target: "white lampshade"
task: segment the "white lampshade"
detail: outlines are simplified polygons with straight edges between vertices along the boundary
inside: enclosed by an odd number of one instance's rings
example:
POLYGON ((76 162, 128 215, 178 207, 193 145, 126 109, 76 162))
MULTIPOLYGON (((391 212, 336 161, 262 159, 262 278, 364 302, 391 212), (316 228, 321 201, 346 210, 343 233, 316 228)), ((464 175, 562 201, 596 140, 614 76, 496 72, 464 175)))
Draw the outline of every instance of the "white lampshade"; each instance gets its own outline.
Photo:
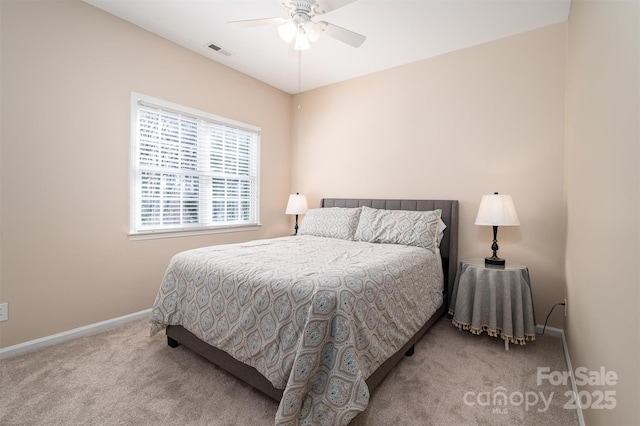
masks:
POLYGON ((291 43, 296 35, 297 33, 297 27, 295 23, 291 21, 288 21, 278 27, 278 31, 281 38, 287 43, 291 43))
POLYGON ((297 33, 294 45, 294 49, 297 50, 307 50, 310 48, 310 44, 309 39, 307 35, 302 28, 299 28, 298 33, 297 33))
POLYGON ((484 195, 483 194, 475 222, 476 225, 501 226, 518 226, 520 225, 516 210, 510 195, 496 194, 484 195))
POLYGON ((307 35, 310 42, 315 42, 319 40, 328 24, 325 22, 320 22, 316 23, 309 21, 304 25, 304 29, 307 35))
POLYGON ((290 194, 289 198, 285 213, 288 214, 297 215, 306 213, 308 210, 308 206, 307 201, 304 195, 296 194, 290 194))

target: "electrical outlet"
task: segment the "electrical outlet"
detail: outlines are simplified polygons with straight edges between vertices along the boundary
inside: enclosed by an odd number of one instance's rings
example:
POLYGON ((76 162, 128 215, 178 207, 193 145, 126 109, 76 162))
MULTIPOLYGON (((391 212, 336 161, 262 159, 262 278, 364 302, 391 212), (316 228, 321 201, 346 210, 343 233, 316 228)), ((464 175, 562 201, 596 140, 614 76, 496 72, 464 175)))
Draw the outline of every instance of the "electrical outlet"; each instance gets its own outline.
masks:
POLYGON ((0 321, 7 321, 8 319, 8 303, 1 303, 0 306, 0 321))
POLYGON ((565 297, 564 300, 564 316, 567 317, 567 313, 568 309, 567 299, 565 297))

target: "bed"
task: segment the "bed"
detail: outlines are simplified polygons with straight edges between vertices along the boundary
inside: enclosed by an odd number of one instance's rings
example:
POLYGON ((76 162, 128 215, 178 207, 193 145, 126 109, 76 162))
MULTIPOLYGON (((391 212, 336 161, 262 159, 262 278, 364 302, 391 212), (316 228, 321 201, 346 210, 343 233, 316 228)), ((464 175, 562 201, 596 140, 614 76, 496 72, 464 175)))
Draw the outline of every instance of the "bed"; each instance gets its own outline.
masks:
POLYGON ((174 255, 162 282, 151 315, 152 335, 165 328, 169 347, 183 345, 280 402, 275 424, 346 424, 367 406, 370 393, 405 355, 411 355, 415 344, 447 310, 457 268, 458 200, 391 200, 324 198, 319 209, 309 210, 301 225, 299 235, 191 250, 174 255))

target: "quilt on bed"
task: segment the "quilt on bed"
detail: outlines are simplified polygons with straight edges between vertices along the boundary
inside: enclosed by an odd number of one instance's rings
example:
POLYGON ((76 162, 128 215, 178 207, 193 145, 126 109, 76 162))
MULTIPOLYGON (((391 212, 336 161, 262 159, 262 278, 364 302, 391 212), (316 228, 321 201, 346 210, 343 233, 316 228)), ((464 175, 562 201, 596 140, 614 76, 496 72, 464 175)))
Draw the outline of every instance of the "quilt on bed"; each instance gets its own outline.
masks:
POLYGON ((443 278, 439 253, 412 246, 358 242, 304 235, 197 249, 178 254, 170 262, 152 310, 152 335, 169 325, 181 325, 203 340, 227 352, 237 359, 255 368, 276 387, 285 390, 274 421, 277 425, 312 424, 346 424, 368 405, 369 393, 365 380, 376 368, 397 351, 414 335, 442 303, 443 278))

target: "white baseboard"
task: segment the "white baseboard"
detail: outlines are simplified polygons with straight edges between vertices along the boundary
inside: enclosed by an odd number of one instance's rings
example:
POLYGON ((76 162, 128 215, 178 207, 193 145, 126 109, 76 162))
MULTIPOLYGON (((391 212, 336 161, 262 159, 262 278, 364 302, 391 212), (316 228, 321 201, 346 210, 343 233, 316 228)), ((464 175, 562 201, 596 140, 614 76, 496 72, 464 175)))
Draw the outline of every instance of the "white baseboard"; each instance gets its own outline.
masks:
MULTIPOLYGON (((546 330, 544 334, 549 335, 555 337, 560 337, 564 335, 564 331, 563 329, 547 326, 544 328, 543 325, 538 324, 536 327, 536 331, 538 334, 542 334, 543 328, 546 330)), ((566 350, 566 345, 563 341, 563 347, 565 347, 565 352, 566 350)))
MULTIPOLYGON (((574 399, 577 403, 577 413, 579 424, 581 426, 585 426, 583 413, 579 403, 580 398, 577 398, 578 392, 574 376, 574 371, 571 362, 564 330, 557 328, 547 326, 545 329, 545 334, 552 336, 561 338, 563 347, 567 371, 569 372, 572 391, 574 395, 574 399)), ((543 329, 543 325, 536 325, 536 331, 541 334, 543 329)))
POLYGON ((149 316, 151 309, 147 309, 142 311, 100 322, 77 328, 42 338, 37 339, 0 349, 0 360, 23 354, 35 350, 81 337, 110 329, 136 320, 142 319, 149 316))

